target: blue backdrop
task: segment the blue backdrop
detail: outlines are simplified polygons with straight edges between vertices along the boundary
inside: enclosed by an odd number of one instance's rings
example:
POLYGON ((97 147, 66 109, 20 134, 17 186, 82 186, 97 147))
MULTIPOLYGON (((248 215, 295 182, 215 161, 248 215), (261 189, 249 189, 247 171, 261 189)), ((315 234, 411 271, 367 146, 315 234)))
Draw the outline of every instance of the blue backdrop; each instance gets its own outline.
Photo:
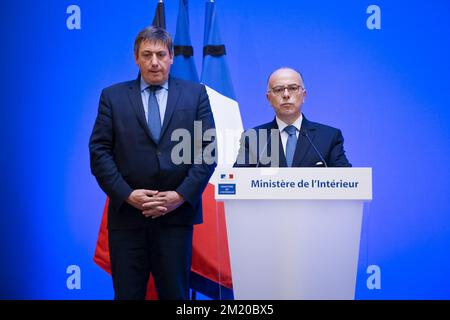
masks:
MULTIPOLYGON (((265 99, 266 79, 271 70, 281 66, 292 66, 302 71, 308 93, 303 111, 309 119, 342 128, 347 154, 353 165, 373 167, 374 199, 366 208, 363 228, 356 298, 361 299, 450 299, 450 206, 449 202, 450 114, 449 102, 450 54, 450 4, 448 0, 418 1, 396 0, 358 1, 342 0, 229 1, 217 0, 217 9, 231 75, 245 128, 272 120, 273 112, 265 99), (378 265, 381 270, 381 289, 370 290, 366 285, 368 265, 378 265), (381 29, 370 30, 365 23, 370 16, 365 10, 373 3, 381 8, 381 29)), ((88 140, 96 116, 98 99, 102 88, 117 82, 134 78, 137 74, 132 51, 134 38, 138 31, 152 21, 156 0, 41 1, 20 0, 0 2, 1 60, 1 172, 0 195, 3 203, 0 216, 1 234, 0 299, 109 299, 113 297, 111 278, 92 262, 105 197, 89 170, 88 140), (81 270, 81 289, 68 290, 66 267, 77 264, 81 270), (81 29, 68 30, 66 20, 71 16, 65 11, 73 3, 81 9, 81 29)), ((197 67, 200 74, 203 38, 204 0, 190 0, 191 35, 197 67)), ((168 32, 174 33, 179 0, 165 0, 168 32)))

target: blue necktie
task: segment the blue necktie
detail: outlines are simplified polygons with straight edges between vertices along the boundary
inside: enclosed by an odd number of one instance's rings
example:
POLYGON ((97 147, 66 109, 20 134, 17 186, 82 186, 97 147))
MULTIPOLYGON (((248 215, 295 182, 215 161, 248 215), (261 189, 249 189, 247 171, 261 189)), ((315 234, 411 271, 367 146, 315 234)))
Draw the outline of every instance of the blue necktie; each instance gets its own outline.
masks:
POLYGON ((155 91, 161 89, 161 86, 153 85, 148 87, 150 92, 148 102, 148 126, 153 137, 158 144, 160 136, 161 130, 161 122, 159 106, 156 98, 155 91))
POLYGON ((297 129, 292 125, 290 125, 286 127, 285 126, 284 131, 288 133, 288 137, 286 147, 286 159, 288 167, 292 167, 293 160, 297 142, 297 137, 296 133, 297 129))

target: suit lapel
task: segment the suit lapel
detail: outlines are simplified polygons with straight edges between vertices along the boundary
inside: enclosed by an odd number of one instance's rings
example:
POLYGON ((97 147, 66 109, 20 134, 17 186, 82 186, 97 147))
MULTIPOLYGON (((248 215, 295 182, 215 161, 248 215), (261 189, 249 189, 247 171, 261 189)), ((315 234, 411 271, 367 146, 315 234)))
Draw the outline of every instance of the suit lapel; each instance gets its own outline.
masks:
POLYGON ((160 140, 161 140, 167 128, 172 116, 175 109, 181 93, 181 88, 177 80, 172 78, 169 78, 169 86, 167 103, 166 110, 164 117, 164 120, 161 131, 160 140))
POLYGON ((311 147, 311 145, 309 141, 306 136, 301 134, 302 131, 307 131, 308 135, 311 139, 312 140, 314 140, 315 134, 315 130, 310 125, 308 120, 303 116, 302 124, 301 127, 301 131, 299 134, 295 151, 293 161, 293 167, 301 167, 301 165, 306 155, 311 147))
POLYGON ((145 113, 144 108, 142 101, 142 99, 140 87, 140 76, 139 78, 130 84, 129 89, 129 96, 131 103, 133 109, 138 119, 138 121, 142 128, 146 133, 149 138, 153 141, 154 141, 152 136, 148 127, 147 121, 145 117, 145 113))

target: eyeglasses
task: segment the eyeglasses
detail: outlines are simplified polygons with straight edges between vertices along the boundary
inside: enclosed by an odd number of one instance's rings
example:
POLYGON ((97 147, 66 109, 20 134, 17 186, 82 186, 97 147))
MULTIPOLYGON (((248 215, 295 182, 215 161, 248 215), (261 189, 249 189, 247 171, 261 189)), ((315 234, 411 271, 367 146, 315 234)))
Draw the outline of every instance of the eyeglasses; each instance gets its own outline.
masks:
POLYGON ((300 89, 303 91, 305 89, 301 86, 296 84, 290 84, 292 85, 282 86, 277 86, 270 89, 269 92, 271 92, 276 95, 281 96, 283 95, 286 89, 287 89, 289 94, 299 93, 300 89))

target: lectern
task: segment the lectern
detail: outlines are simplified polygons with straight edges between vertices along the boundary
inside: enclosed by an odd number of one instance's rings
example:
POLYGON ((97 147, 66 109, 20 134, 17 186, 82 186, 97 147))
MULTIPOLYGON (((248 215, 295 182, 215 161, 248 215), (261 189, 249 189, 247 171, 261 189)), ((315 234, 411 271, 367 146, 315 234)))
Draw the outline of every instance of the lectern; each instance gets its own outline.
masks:
POLYGON ((236 299, 354 299, 363 212, 363 202, 372 200, 372 168, 217 168, 216 199, 224 202, 234 295, 236 299))

